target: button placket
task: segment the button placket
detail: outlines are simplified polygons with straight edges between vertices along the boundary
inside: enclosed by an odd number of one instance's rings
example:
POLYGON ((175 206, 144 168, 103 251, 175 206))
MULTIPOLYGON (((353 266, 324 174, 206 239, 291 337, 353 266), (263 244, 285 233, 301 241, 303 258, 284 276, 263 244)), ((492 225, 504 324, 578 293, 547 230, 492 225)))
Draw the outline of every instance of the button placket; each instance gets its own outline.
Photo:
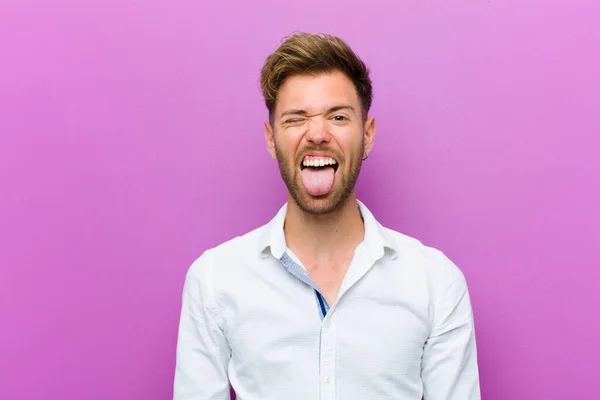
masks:
POLYGON ((337 307, 333 306, 324 320, 322 324, 321 339, 321 386, 321 399, 331 400, 335 399, 335 352, 336 348, 335 337, 335 319, 337 315, 337 307))

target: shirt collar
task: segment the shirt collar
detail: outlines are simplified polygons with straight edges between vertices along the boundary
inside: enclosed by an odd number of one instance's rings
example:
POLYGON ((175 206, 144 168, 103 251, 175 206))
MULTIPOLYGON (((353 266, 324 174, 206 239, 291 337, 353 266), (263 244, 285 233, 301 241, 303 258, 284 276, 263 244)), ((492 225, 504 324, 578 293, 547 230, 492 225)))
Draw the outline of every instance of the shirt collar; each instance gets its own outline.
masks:
POLYGON ((265 258, 269 256, 269 252, 278 259, 282 257, 287 248, 284 232, 284 227, 285 217, 287 213, 287 202, 280 209, 273 219, 265 226, 259 240, 259 244, 262 257, 265 258))
MULTIPOLYGON (((397 249, 395 242, 385 228, 378 222, 370 211, 361 201, 357 200, 360 212, 364 222, 365 232, 364 243, 367 248, 369 253, 373 258, 378 259, 382 257, 387 248, 391 252, 392 258, 396 258, 397 249)), ((282 257, 287 248, 284 232, 284 224, 287 211, 287 202, 280 209, 273 219, 266 225, 259 239, 259 250, 263 258, 269 257, 269 250, 271 255, 278 259, 282 257)))

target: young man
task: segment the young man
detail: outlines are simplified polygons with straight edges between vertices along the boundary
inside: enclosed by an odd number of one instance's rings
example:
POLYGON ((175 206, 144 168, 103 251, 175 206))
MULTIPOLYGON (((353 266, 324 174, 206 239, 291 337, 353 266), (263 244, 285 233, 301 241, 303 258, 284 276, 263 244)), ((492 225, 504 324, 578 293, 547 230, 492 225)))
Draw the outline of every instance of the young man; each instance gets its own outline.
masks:
POLYGON ((476 400, 480 395, 473 318, 466 282, 460 270, 440 252, 379 224, 365 205, 356 199, 355 186, 362 163, 372 148, 376 132, 374 117, 367 117, 373 93, 367 67, 340 38, 317 34, 298 34, 290 37, 264 62, 260 81, 270 117, 265 126, 266 144, 289 190, 288 201, 269 224, 205 252, 190 268, 185 283, 176 361, 175 400, 228 400, 230 382, 240 400, 328 399, 355 400, 399 399, 408 400, 476 400))

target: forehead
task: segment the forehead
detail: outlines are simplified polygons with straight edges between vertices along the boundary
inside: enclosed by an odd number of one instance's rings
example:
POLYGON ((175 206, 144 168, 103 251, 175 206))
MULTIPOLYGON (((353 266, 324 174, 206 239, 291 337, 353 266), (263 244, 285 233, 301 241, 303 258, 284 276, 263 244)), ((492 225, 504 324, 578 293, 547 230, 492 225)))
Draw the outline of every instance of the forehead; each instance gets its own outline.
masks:
POLYGON ((329 73, 325 73, 317 75, 295 75, 287 79, 279 88, 275 110, 275 114, 279 115, 287 109, 300 109, 305 110, 309 113, 319 113, 331 107, 341 104, 351 104, 357 111, 359 106, 359 101, 357 92, 351 80, 344 74, 337 71, 329 73))

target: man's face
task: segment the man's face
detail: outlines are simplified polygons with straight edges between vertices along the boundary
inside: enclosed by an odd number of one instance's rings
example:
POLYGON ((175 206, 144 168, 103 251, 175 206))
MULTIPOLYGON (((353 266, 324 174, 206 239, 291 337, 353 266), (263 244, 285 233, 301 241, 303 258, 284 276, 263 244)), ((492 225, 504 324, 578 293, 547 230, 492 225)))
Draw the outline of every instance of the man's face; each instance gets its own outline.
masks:
POLYGON ((375 132, 375 125, 372 117, 363 123, 359 98, 352 82, 341 71, 314 76, 302 75, 289 77, 280 87, 274 112, 273 125, 267 123, 265 133, 268 147, 273 157, 277 159, 281 174, 293 199, 304 212, 315 215, 322 215, 340 209, 352 193, 360 171, 364 152, 370 150, 375 132))

